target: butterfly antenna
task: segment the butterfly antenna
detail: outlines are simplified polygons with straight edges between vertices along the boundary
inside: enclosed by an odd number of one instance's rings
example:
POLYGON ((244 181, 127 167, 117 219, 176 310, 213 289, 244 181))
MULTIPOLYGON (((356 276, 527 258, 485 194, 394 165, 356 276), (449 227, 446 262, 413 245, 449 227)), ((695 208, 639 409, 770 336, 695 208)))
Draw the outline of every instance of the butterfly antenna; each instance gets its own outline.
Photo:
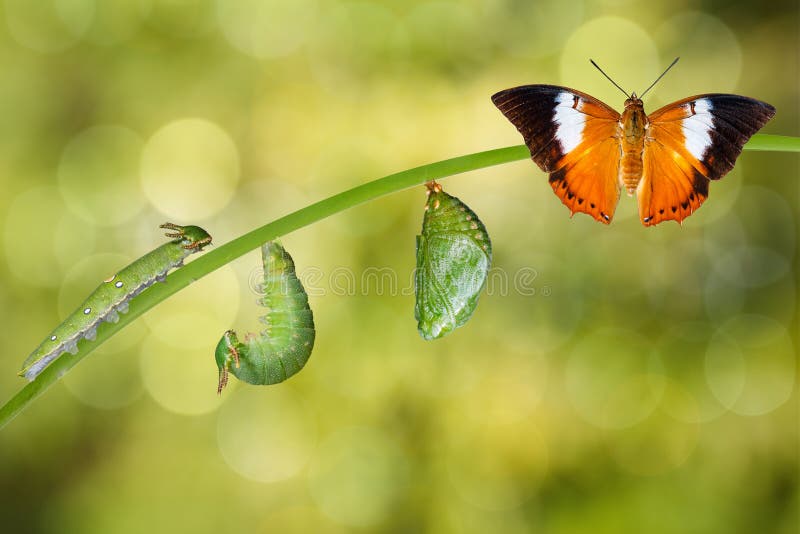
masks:
POLYGON ((590 61, 594 67, 598 69, 611 83, 626 95, 626 97, 630 98, 630 95, 623 89, 609 76, 591 59, 590 60, 590 61))
POLYGON ((641 94, 639 98, 643 98, 646 93, 655 86, 658 81, 677 63, 680 58, 676 57, 673 61, 657 79, 641 94))

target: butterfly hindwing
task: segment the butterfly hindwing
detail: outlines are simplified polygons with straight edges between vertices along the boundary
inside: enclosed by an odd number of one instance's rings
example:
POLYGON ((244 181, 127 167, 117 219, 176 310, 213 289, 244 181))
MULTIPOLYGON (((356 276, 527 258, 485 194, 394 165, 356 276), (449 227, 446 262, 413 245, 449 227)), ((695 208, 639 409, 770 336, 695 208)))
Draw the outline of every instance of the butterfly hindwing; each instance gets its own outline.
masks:
POLYGON ((649 125, 645 143, 643 176, 638 188, 640 218, 645 225, 652 225, 665 220, 681 221, 699 207, 708 195, 708 182, 721 178, 732 169, 746 141, 774 116, 775 108, 761 101, 736 95, 722 94, 706 94, 687 98, 663 107, 648 116, 649 125))
POLYGON ((548 85, 527 85, 498 92, 492 98, 493 102, 521 133, 533 159, 543 171, 550 173, 550 184, 563 203, 573 212, 584 212, 607 225, 612 219, 620 193, 619 178, 620 142, 618 136, 620 115, 607 105, 584 93, 564 87, 548 85))
POLYGON ((564 165, 550 174, 549 182, 555 193, 572 212, 583 212, 608 225, 612 220, 621 191, 618 178, 620 161, 618 140, 604 135, 602 139, 593 137, 577 149, 565 155, 560 162, 564 165))
POLYGON ((649 226, 668 220, 682 221, 700 207, 707 197, 709 180, 686 159, 674 150, 655 141, 648 145, 643 155, 643 177, 637 189, 640 219, 644 225, 649 226))

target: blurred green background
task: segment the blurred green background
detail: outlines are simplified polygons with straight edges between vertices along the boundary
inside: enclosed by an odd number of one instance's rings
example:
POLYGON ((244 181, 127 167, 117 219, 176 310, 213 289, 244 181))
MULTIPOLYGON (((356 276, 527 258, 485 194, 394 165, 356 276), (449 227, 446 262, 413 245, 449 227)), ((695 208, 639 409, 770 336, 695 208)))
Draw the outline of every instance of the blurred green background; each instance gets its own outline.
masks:
MULTIPOLYGON (((366 204, 283 238, 306 279, 318 328, 317 345, 306 369, 283 385, 265 388, 234 383, 217 398, 213 348, 225 328, 255 329, 258 311, 250 279, 260 260, 256 251, 210 275, 163 303, 90 356, 0 433, 0 519, 6 532, 547 532, 797 532, 798 526, 797 279, 798 155, 745 152, 732 173, 712 186, 708 202, 681 227, 671 222, 646 230, 635 215, 635 200, 624 196, 611 227, 569 213, 552 193, 544 175, 530 160, 447 179, 442 184, 479 214, 493 238, 495 271, 471 323, 444 339, 426 344, 416 332, 410 283, 425 194, 422 186, 366 204)), ((770 101, 779 111, 764 132, 798 135, 798 6, 795 1, 737 2, 589 0, 568 2, 507 0, 346 2, 334 0, 3 0, 0 28, 0 320, 0 396, 4 402, 24 384, 15 374, 31 349, 107 275, 164 241, 156 227, 165 220, 204 226, 219 244, 295 209, 383 174, 458 155, 522 142, 488 98, 497 90, 525 83, 557 83, 581 89, 620 109, 624 98, 587 61, 591 56, 627 90, 642 91, 676 55, 683 59, 648 96, 646 110, 701 92, 734 92, 770 101)))

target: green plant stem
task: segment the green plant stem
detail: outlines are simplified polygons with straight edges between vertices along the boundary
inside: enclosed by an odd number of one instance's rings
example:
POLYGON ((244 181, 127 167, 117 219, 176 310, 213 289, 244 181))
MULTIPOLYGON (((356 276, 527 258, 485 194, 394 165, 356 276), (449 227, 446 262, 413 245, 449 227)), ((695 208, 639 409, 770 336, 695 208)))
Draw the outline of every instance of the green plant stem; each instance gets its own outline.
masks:
POLYGON ((800 152, 800 138, 796 137, 788 136, 765 134, 755 134, 744 147, 745 150, 764 151, 795 152, 800 152))
MULTIPOLYGON (((169 275, 164 283, 152 287, 131 301, 128 314, 121 315, 118 323, 100 325, 95 341, 80 341, 78 354, 64 353, 44 370, 35 380, 27 384, 4 405, 0 409, 0 429, 70 369, 103 343, 148 310, 188 285, 266 242, 367 201, 432 180, 483 168, 529 158, 529 153, 524 144, 457 157, 399 172, 361 185, 310 205, 245 234, 212 250, 169 275)), ((744 148, 752 150, 772 150, 788 152, 800 152, 800 138, 761 134, 753 137, 744 148)), ((209 359, 214 348, 209 347, 209 359)))

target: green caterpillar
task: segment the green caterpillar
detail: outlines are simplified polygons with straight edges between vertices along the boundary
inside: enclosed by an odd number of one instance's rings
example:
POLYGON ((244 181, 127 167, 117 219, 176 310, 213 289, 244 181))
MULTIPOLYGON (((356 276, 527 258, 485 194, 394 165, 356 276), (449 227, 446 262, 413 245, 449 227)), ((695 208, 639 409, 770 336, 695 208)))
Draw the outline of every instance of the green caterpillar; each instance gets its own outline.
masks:
POLYGON ((263 298, 258 302, 267 309, 267 313, 259 319, 266 326, 260 335, 247 334, 241 342, 233 330, 225 331, 216 348, 215 359, 219 372, 218 391, 219 395, 228 383, 229 372, 244 382, 256 385, 268 385, 282 382, 302 369, 308 360, 313 348, 315 337, 314 323, 306 292, 296 275, 294 263, 290 255, 278 242, 272 241, 261 246, 264 275, 263 298))
POLYGON ((120 313, 126 313, 131 299, 156 282, 165 280, 167 272, 182 265, 185 258, 191 254, 200 251, 212 242, 212 237, 202 228, 195 226, 180 226, 166 222, 159 227, 175 231, 164 234, 173 239, 138 259, 99 285, 83 303, 54 330, 30 355, 25 361, 19 374, 31 381, 42 372, 44 368, 64 352, 77 353, 77 344, 82 339, 95 340, 97 328, 101 322, 118 322, 120 313))
POLYGON ((443 192, 441 186, 435 182, 426 183, 428 195, 421 234, 416 239, 415 314, 420 335, 427 340, 439 338, 468 322, 476 307, 479 295, 486 282, 492 255, 491 243, 485 227, 474 212, 458 199, 443 192))

